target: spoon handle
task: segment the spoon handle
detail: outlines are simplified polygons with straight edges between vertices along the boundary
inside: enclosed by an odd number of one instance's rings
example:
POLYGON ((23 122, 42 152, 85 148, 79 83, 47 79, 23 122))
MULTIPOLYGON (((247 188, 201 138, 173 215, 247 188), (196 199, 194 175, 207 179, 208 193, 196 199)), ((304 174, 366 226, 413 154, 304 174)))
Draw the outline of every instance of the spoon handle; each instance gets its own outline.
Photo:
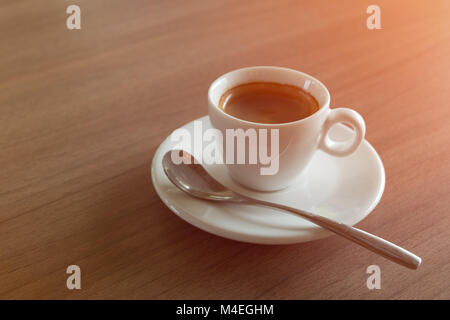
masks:
POLYGON ((392 261, 409 268, 416 269, 421 265, 421 258, 406 250, 390 242, 379 237, 359 229, 327 218, 294 208, 278 204, 252 199, 252 203, 255 200, 258 204, 285 210, 298 215, 320 226, 362 246, 392 261))

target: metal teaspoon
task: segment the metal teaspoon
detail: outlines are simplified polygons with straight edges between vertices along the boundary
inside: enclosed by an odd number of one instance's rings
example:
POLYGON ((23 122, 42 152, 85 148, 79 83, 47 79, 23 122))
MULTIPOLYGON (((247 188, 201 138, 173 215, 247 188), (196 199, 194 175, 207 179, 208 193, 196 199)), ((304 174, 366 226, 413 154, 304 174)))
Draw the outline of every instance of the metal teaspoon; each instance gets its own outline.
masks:
POLYGON ((174 150, 166 153, 163 158, 162 162, 164 171, 168 178, 176 187, 192 196, 205 200, 259 205, 281 209, 300 216, 305 219, 328 230, 360 245, 392 261, 409 268, 416 269, 421 265, 421 258, 406 250, 386 240, 354 227, 308 212, 279 204, 251 198, 233 191, 224 186, 217 181, 204 169, 202 165, 193 161, 194 157, 186 151, 174 150), (180 155, 191 159, 190 164, 176 164, 172 161, 171 152, 179 152, 180 155))

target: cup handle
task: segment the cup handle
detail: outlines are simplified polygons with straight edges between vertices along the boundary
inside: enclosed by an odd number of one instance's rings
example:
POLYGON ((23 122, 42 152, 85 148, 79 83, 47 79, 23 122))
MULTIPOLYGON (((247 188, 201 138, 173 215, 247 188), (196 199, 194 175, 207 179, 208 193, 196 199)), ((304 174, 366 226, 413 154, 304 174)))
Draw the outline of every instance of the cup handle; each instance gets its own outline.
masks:
POLYGON ((325 122, 322 131, 321 139, 318 147, 331 155, 341 157, 349 155, 357 149, 364 138, 365 134, 365 123, 360 114, 353 110, 348 108, 338 108, 334 109, 331 109, 325 122), (353 128, 355 133, 353 138, 345 141, 333 141, 328 134, 331 127, 337 123, 344 123, 349 125, 353 128))

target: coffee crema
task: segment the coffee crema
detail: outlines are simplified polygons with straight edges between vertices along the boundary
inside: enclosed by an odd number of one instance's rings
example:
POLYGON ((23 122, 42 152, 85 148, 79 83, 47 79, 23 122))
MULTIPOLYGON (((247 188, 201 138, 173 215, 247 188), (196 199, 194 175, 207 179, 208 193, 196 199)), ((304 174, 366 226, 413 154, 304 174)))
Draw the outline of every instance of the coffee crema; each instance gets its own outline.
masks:
POLYGON ((303 119, 310 116, 319 110, 319 105, 316 99, 312 95, 301 88, 291 85, 268 82, 251 82, 234 87, 226 91, 221 97, 219 103, 219 108, 228 114, 237 118, 251 122, 269 124, 278 124, 291 122, 303 119))

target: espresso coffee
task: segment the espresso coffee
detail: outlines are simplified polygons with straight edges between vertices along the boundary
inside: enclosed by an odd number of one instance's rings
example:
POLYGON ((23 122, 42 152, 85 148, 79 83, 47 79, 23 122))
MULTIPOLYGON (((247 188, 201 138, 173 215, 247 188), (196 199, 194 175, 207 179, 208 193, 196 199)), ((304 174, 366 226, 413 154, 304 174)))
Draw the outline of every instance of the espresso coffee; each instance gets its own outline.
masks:
POLYGON ((319 105, 316 99, 312 95, 301 88, 295 86, 284 84, 268 82, 253 82, 244 84, 231 88, 222 95, 219 102, 219 107, 226 113, 240 119, 252 122, 270 124, 276 124, 292 122, 298 120, 304 119, 319 110, 319 105))

